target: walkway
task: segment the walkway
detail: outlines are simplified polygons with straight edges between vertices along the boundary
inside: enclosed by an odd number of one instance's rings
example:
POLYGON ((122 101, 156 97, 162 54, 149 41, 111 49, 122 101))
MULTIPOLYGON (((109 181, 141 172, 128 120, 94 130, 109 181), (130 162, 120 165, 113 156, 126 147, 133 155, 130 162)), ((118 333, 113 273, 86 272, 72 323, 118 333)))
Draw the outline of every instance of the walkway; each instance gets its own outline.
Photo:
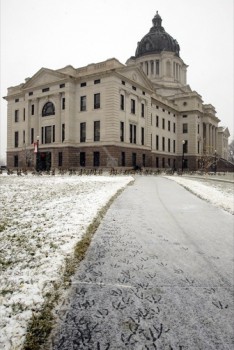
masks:
POLYGON ((73 292, 68 305, 60 311, 60 316, 63 320, 51 348, 55 350, 141 350, 145 349, 172 350, 233 350, 233 300, 232 296, 233 270, 233 216, 201 200, 174 182, 160 177, 137 177, 134 185, 128 187, 112 205, 94 237, 85 259, 78 270, 73 282, 73 292))

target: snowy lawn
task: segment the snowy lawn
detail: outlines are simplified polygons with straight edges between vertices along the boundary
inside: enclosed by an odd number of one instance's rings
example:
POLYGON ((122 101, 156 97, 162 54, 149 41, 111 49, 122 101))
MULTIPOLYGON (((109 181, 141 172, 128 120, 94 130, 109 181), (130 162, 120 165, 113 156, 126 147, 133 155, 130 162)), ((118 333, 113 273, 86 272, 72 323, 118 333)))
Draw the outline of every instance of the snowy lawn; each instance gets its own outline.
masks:
POLYGON ((189 179, 182 176, 164 176, 171 180, 175 181, 181 185, 186 188, 199 197, 209 202, 214 205, 223 209, 234 215, 234 196, 233 189, 234 185, 233 183, 221 182, 209 180, 189 179))
POLYGON ((82 177, 72 176, 44 176, 36 177, 29 175, 20 177, 12 175, 10 176, 0 176, 0 312, 0 349, 9 350, 20 349, 24 341, 28 323, 34 312, 40 310, 48 294, 53 292, 55 284, 61 281, 66 257, 71 256, 75 246, 99 211, 117 191, 129 183, 133 177, 87 176, 82 177))

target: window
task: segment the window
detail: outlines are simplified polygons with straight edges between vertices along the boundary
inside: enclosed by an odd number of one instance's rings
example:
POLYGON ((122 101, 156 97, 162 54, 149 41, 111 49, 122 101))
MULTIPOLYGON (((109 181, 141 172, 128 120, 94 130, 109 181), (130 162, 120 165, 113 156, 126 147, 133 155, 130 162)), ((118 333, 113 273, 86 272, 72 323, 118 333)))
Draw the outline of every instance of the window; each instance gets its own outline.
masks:
MULTIPOLYGON (((142 102, 141 107, 141 117, 144 117, 145 115, 145 106, 142 102)), ((151 114, 151 116, 152 116, 152 115, 151 114)), ((152 126, 152 123, 151 124, 152 126)))
POLYGON ((47 102, 44 106, 42 110, 42 117, 47 116, 54 115, 55 113, 55 108, 53 103, 51 102, 47 102))
POLYGON ((18 159, 18 155, 15 155, 14 158, 14 167, 18 167, 18 162, 19 164, 18 159))
POLYGON ((46 92, 50 90, 48 86, 47 88, 43 88, 42 91, 42 92, 46 92))
POLYGON ((162 122, 162 128, 165 129, 165 119, 163 117, 162 122))
POLYGON ((93 166, 98 167, 100 164, 100 153, 98 152, 93 152, 93 166))
POLYGON ((171 143, 169 138, 168 140, 168 152, 172 151, 171 150, 171 143))
POLYGON ((86 111, 86 96, 81 96, 80 99, 80 111, 86 111))
POLYGON ((132 86, 132 88, 135 92, 136 91, 136 87, 134 86, 132 86))
POLYGON ((187 123, 183 123, 183 133, 188 133, 188 124, 187 123))
POLYGON ((176 130, 176 125, 177 124, 173 123, 173 131, 175 134, 176 130))
POLYGON ((131 113, 134 114, 135 114, 135 100, 133 99, 131 99, 131 113))
POLYGON ((124 110, 124 96, 122 93, 120 96, 120 109, 123 110, 124 110))
POLYGON ((17 131, 16 130, 14 140, 14 145, 16 149, 19 145, 19 132, 17 131))
POLYGON ((86 82, 82 82, 80 85, 80 87, 85 87, 86 86, 86 82))
POLYGON ((32 104, 31 107, 31 115, 34 115, 34 104, 32 104))
POLYGON ((159 159, 160 158, 156 157, 156 168, 160 167, 159 166, 159 159))
POLYGON ((200 151, 200 142, 198 140, 197 145, 197 152, 199 155, 200 151))
POLYGON ((122 81, 122 85, 125 85, 125 81, 122 81))
POLYGON ((170 168, 171 164, 171 159, 169 157, 168 161, 168 165, 170 168))
POLYGON ((186 106, 187 104, 187 102, 183 102, 183 105, 186 106))
POLYGON ((15 110, 15 122, 19 122, 19 110, 15 110))
POLYGON ((185 143, 183 145, 183 153, 188 153, 188 140, 185 140, 185 143))
POLYGON ((100 107, 100 93, 96 93, 98 94, 94 94, 94 109, 99 109, 100 107))
POLYGON ((187 118, 187 115, 183 115, 183 118, 187 118))
POLYGON ((160 116, 156 115, 156 127, 159 127, 159 117, 160 116))
POLYGON ((51 126, 47 126, 44 128, 45 136, 45 144, 52 143, 54 138, 53 133, 54 135, 54 128, 51 126))
POLYGON ((132 153, 132 166, 135 167, 136 165, 136 153, 132 153))
POLYGON ((34 128, 31 128, 31 144, 35 143, 34 142, 34 128))
POLYGON ((160 149, 159 148, 159 137, 160 136, 156 135, 156 150, 160 149))
POLYGON ((197 132, 199 135, 200 129, 200 125, 198 123, 197 128, 197 132))
POLYGON ((23 130, 23 144, 25 144, 25 130, 23 130))
POLYGON ((80 166, 85 166, 86 164, 86 153, 84 152, 80 152, 80 166))
POLYGON ((136 125, 130 124, 130 143, 135 143, 136 145, 136 125))
POLYGON ((33 94, 33 92, 29 92, 29 96, 32 96, 33 94))
POLYGON ((141 144, 144 145, 144 127, 141 127, 141 144))
POLYGON ((19 99, 15 99, 15 103, 19 102, 19 99))
POLYGON ((125 166, 125 152, 121 152, 121 166, 125 166))
POLYGON ((80 142, 85 142, 86 140, 86 124, 87 123, 83 122, 81 123, 80 124, 80 142))
POLYGON ((165 168, 165 158, 162 158, 162 167, 165 168))
POLYGON ((175 154, 176 150, 176 142, 177 141, 173 140, 173 151, 175 154))
POLYGON ((168 131, 170 131, 170 121, 168 121, 168 131))
POLYGON ((165 151, 165 137, 162 137, 162 150, 165 151))
POLYGON ((142 94, 145 95, 145 91, 142 91, 142 94))
POLYGON ((120 141, 123 142, 124 142, 124 122, 120 122, 120 141))
POLYGON ((59 86, 60 88, 64 88, 65 86, 64 82, 63 84, 60 84, 59 86))
POLYGON ((62 127, 62 142, 64 142, 65 138, 65 125, 63 122, 62 127))
POLYGON ((156 60, 156 75, 159 75, 159 60, 156 60))
POLYGON ((63 164, 63 154, 64 153, 60 152, 58 154, 58 166, 60 166, 60 168, 63 164))
POLYGON ((145 166, 146 162, 146 155, 144 154, 142 154, 142 164, 144 168, 146 165, 145 166))
POLYGON ((65 97, 63 97, 62 100, 62 110, 65 110, 65 97))
POLYGON ((23 110, 23 121, 25 121, 25 107, 23 110))
POLYGON ((94 121, 94 141, 100 141, 100 121, 94 121))
POLYGON ((100 79, 96 79, 95 81, 94 79, 94 84, 99 84, 100 83, 100 79))

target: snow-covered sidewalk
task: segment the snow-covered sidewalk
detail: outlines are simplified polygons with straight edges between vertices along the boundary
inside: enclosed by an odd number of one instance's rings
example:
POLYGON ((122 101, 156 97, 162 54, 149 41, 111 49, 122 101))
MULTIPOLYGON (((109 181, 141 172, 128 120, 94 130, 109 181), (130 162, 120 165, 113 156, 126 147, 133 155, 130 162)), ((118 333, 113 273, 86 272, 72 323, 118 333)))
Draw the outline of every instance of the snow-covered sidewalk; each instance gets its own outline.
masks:
POLYGON ((171 180, 175 181, 199 197, 211 203, 212 204, 229 212, 234 215, 234 201, 233 186, 232 182, 227 188, 226 183, 220 186, 216 182, 215 186, 211 181, 207 184, 205 184, 197 179, 190 179, 180 176, 164 176, 171 180))
POLYGON ((40 309, 49 293, 53 293, 54 284, 59 282, 62 277, 66 257, 72 254, 75 245, 79 241, 89 225, 102 207, 106 204, 115 193, 131 181, 133 177, 88 176, 84 177, 62 176, 48 176, 36 177, 30 175, 21 177, 13 176, 0 176, 0 264, 1 268, 0 283, 0 348, 6 350, 20 349, 24 341, 28 323, 34 312, 40 309))

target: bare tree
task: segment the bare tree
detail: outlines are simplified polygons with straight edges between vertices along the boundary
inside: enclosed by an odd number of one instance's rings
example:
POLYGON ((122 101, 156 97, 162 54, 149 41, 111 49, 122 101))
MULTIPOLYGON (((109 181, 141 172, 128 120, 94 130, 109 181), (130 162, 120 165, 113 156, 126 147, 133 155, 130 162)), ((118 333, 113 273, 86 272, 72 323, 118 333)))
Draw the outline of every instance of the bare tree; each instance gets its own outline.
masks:
POLYGON ((207 152, 203 152, 205 153, 200 157, 198 159, 199 169, 207 173, 208 171, 212 171, 216 172, 217 168, 217 165, 220 158, 220 156, 216 153, 213 155, 207 153, 207 152))

